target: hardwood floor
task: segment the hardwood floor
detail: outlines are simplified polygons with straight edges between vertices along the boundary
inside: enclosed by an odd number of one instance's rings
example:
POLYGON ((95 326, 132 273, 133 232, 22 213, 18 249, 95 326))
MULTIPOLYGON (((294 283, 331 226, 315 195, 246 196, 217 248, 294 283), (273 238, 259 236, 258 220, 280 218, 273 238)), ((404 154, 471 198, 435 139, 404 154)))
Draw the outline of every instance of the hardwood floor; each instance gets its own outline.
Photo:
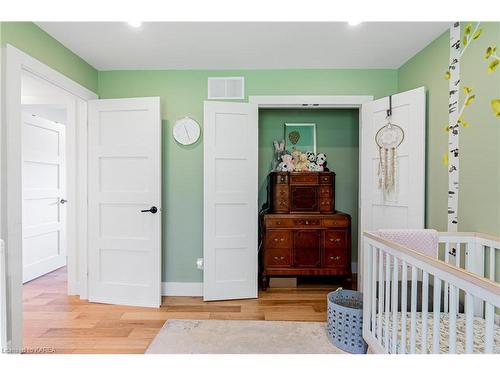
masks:
POLYGON ((66 269, 62 268, 26 284, 23 288, 24 298, 24 345, 27 352, 64 353, 144 353, 152 340, 163 325, 167 319, 223 319, 314 321, 326 321, 326 294, 338 286, 332 285, 316 285, 291 289, 283 288, 271 288, 264 292, 260 290, 258 299, 211 302, 203 302, 200 297, 163 297, 162 307, 158 309, 121 306, 91 303, 66 294, 66 269))

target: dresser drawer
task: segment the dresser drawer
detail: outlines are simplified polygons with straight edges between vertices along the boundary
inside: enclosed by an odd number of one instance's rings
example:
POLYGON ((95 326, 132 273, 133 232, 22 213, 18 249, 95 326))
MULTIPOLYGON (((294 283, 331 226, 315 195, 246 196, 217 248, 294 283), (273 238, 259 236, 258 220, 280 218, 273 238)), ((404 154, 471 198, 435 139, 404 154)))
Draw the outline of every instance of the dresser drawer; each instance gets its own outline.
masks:
POLYGON ((348 267, 349 257, 345 250, 331 249, 325 249, 323 256, 322 263, 322 267, 340 268, 344 268, 348 267))
POLYGON ((337 219, 323 219, 323 226, 326 227, 347 227, 349 226, 349 222, 348 219, 344 218, 339 218, 337 219))
POLYGON ((324 245, 325 249, 345 248, 347 245, 347 231, 339 230, 325 230, 324 233, 324 245))
POLYGON ((332 190, 331 186, 320 186, 319 189, 319 196, 322 197, 331 197, 332 195, 332 190))
POLYGON ((320 212, 331 212, 332 210, 332 205, 331 198, 327 197, 329 198, 320 198, 320 212))
POLYGON ((332 183, 332 174, 330 173, 324 173, 326 174, 320 173, 319 176, 319 184, 323 184, 327 185, 332 183))
POLYGON ((271 248, 275 249, 279 249, 290 248, 291 242, 290 235, 290 231, 284 230, 267 230, 266 233, 265 245, 267 249, 271 248))
POLYGON ((289 228, 294 226, 294 222, 292 219, 288 218, 266 218, 265 220, 265 224, 266 228, 289 228))
POLYGON ((266 249, 264 256, 264 263, 266 267, 291 267, 291 249, 266 249))
POLYGON ((317 227, 321 225, 321 219, 307 218, 305 219, 295 219, 294 218, 293 223, 296 228, 300 228, 317 227))
POLYGON ((273 202, 274 211, 277 213, 288 213, 289 211, 289 201, 288 196, 284 196, 286 197, 274 197, 273 202))
POLYGON ((290 184, 293 185, 317 185, 318 183, 318 173, 316 173, 312 172, 312 173, 299 172, 293 173, 294 172, 290 173, 290 184))
POLYGON ((275 196, 275 197, 279 198, 288 199, 289 195, 289 189, 288 185, 279 185, 276 187, 275 196))
POLYGON ((275 176, 275 183, 278 184, 288 184, 289 182, 289 180, 288 173, 286 172, 281 173, 277 172, 275 176))

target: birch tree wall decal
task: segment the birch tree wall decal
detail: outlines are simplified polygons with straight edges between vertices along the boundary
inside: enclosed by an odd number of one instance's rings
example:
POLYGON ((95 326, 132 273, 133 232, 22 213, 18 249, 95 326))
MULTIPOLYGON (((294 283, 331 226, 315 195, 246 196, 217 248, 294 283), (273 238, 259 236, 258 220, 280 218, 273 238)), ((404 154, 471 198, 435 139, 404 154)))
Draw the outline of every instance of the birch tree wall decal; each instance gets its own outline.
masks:
POLYGON ((462 107, 459 109, 460 95, 460 60, 469 45, 481 35, 482 31, 479 27, 480 23, 478 22, 473 30, 471 23, 464 28, 463 48, 461 48, 461 27, 460 22, 455 22, 450 29, 450 57, 448 70, 445 74, 445 79, 449 81, 449 104, 448 109, 449 115, 448 124, 445 129, 448 133, 448 150, 443 159, 448 168, 448 232, 456 232, 458 229, 458 207, 459 185, 459 157, 460 153, 459 144, 460 125, 466 129, 469 125, 463 115, 464 109, 473 102, 476 97, 471 87, 465 86, 464 88, 465 98, 462 107))

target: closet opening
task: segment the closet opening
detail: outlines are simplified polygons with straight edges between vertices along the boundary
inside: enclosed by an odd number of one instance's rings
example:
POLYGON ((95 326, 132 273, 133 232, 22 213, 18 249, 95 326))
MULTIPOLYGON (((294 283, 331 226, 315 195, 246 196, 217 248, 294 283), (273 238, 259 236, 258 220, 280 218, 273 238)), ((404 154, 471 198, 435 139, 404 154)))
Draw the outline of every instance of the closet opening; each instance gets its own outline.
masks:
MULTIPOLYGON (((259 278, 264 289, 266 281, 270 287, 330 287, 336 285, 355 290, 358 259, 359 171, 359 127, 360 117, 359 108, 323 108, 312 105, 292 108, 259 108, 258 196, 259 218, 259 278), (287 154, 296 150, 309 155, 310 159, 304 163, 321 164, 314 159, 320 154, 326 155, 326 168, 334 174, 327 175, 322 172, 277 172, 288 179, 291 185, 277 192, 271 173, 275 171, 280 160, 276 160, 275 141, 283 143, 287 154), (299 195, 293 195, 293 191, 308 191, 306 186, 321 178, 329 179, 330 175, 334 177, 330 185, 319 182, 317 188, 311 188, 310 200, 318 199, 318 207, 312 206, 310 214, 305 215, 292 206, 299 195), (276 217, 276 195, 291 202, 292 207, 282 208, 276 217), (313 179, 304 183, 306 187, 295 186, 293 181, 307 175, 313 179), (321 204, 331 204, 331 211, 320 209, 321 204), (267 270, 271 275, 265 277, 267 270)), ((286 160, 296 160, 297 153, 286 160)), ((304 169, 303 162, 300 169, 304 169)))

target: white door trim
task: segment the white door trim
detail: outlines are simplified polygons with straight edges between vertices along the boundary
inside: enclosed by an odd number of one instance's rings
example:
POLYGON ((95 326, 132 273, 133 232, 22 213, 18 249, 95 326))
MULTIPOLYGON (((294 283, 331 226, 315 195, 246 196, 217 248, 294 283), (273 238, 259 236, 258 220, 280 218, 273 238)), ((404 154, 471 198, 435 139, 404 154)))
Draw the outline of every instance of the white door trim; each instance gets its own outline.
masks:
MULTIPOLYGON (((249 96, 249 102, 255 104, 260 108, 350 108, 359 108, 359 170, 361 174, 362 149, 361 145, 362 113, 361 109, 362 105, 374 100, 372 96, 368 95, 354 96, 343 96, 335 95, 331 96, 325 95, 316 96, 312 95, 307 96, 299 95, 284 95, 282 96, 249 96)), ((361 221, 358 219, 358 261, 357 265, 360 264, 360 257, 362 254, 361 240, 362 236, 362 229, 360 225, 361 221)), ((358 218, 361 213, 361 187, 358 190, 358 218)), ((361 286, 361 276, 358 271, 358 285, 361 286)))
MULTIPOLYGON (((21 350, 23 345, 22 272, 22 168, 21 109, 21 74, 25 71, 43 79, 77 97, 78 104, 77 113, 78 122, 76 130, 77 148, 78 146, 77 174, 78 186, 82 187, 77 191, 77 241, 79 248, 74 250, 79 254, 84 253, 86 258, 86 194, 86 101, 98 98, 96 94, 51 68, 11 45, 7 45, 3 52, 4 59, 3 70, 4 75, 2 106, 2 143, 1 156, 6 160, 2 165, 2 175, 6 177, 1 181, 2 199, 1 211, 2 221, 1 235, 6 244, 8 289, 7 310, 7 332, 8 348, 14 351, 21 350)), ((85 276, 80 284, 80 296, 86 298, 86 270, 85 276)), ((86 269, 86 264, 81 266, 86 269)))

